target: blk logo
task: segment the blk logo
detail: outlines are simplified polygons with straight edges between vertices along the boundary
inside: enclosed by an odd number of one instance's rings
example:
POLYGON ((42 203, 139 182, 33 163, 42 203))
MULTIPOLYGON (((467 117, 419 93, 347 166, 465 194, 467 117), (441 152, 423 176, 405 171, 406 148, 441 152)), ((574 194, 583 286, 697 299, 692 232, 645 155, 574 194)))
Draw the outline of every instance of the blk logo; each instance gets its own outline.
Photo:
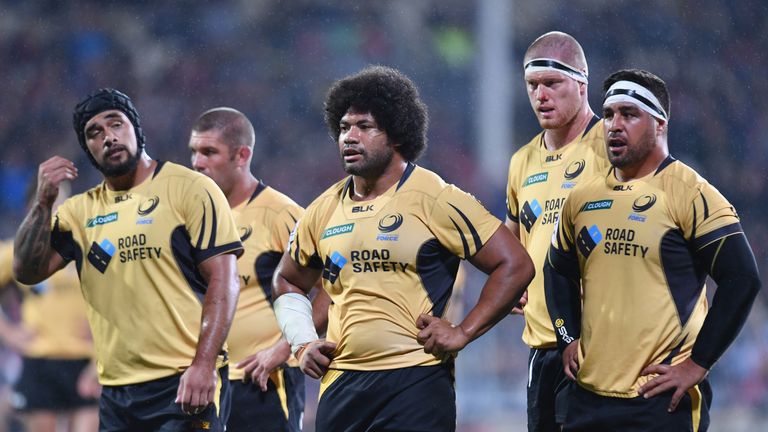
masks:
POLYGON ((361 206, 354 206, 352 209, 352 213, 360 213, 364 212, 373 211, 374 207, 373 205, 368 205, 364 206, 360 205, 361 206))
POLYGON ((630 191, 633 189, 633 185, 617 185, 613 187, 614 192, 615 191, 630 191))
POLYGON ((555 155, 548 155, 545 159, 545 163, 548 163, 562 160, 562 154, 557 154, 555 155))
POLYGON ((114 198, 115 203, 118 203, 126 201, 132 199, 132 194, 130 193, 126 193, 126 194, 115 197, 115 200, 114 198))

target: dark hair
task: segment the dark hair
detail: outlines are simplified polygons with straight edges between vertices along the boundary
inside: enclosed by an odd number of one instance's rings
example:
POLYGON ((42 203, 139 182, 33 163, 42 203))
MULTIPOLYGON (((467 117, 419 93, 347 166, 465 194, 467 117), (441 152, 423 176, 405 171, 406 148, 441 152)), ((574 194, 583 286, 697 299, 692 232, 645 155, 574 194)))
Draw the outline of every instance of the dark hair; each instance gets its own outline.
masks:
POLYGON ((231 150, 236 149, 241 146, 253 147, 255 140, 255 133, 252 124, 244 114, 234 109, 226 107, 217 107, 209 110, 200 115, 196 121, 192 130, 196 132, 201 133, 213 130, 218 131, 222 140, 231 150))
POLYGON ((131 99, 126 95, 118 90, 110 88, 101 88, 87 96, 75 106, 73 114, 73 127, 77 135, 79 143, 88 156, 92 163, 99 169, 99 166, 88 149, 86 144, 86 140, 84 128, 87 122, 99 113, 109 110, 118 110, 124 113, 134 127, 139 152, 144 149, 146 140, 141 125, 140 117, 131 99))
POLYGON ((670 97, 666 83, 659 77, 648 71, 637 69, 624 69, 613 73, 604 81, 602 90, 604 95, 612 85, 619 81, 629 81, 640 85, 646 88, 653 93, 662 105, 667 115, 667 119, 671 117, 670 104, 670 97))
POLYGON ((327 94, 324 107, 326 123, 332 137, 337 141, 340 134, 340 120, 350 109, 364 113, 369 111, 381 129, 386 132, 390 142, 397 145, 397 151, 409 162, 415 161, 427 147, 428 114, 426 105, 421 101, 417 87, 408 77, 395 69, 382 66, 370 66, 355 74, 342 79, 334 83, 327 94))

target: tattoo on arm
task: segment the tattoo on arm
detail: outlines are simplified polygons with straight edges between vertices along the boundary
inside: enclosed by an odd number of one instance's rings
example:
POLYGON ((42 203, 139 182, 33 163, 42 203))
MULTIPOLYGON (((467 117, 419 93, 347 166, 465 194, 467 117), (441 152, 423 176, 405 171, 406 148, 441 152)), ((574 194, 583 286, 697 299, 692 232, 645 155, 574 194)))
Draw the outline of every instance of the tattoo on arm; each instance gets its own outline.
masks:
POLYGON ((51 251, 50 236, 51 238, 51 208, 38 204, 32 208, 20 226, 15 239, 14 252, 17 258, 17 268, 19 271, 19 276, 27 276, 42 275, 46 273, 49 264, 51 251))

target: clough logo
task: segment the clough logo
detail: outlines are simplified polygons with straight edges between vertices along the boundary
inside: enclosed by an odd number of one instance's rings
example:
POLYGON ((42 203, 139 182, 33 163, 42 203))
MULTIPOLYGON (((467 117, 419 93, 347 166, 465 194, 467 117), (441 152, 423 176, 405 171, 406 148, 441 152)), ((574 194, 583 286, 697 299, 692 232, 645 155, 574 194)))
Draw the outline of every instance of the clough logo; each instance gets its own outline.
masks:
POLYGON ((252 230, 251 226, 246 226, 248 227, 239 227, 240 239, 241 242, 245 242, 251 235, 252 234, 252 230))
POLYGON ((649 209, 656 203, 657 198, 654 193, 648 195, 644 195, 634 200, 632 207, 633 211, 638 212, 643 212, 649 209))
POLYGON ((156 195, 148 200, 141 203, 138 210, 138 215, 145 216, 149 214, 159 205, 159 199, 156 195))
POLYGON ((403 216, 398 213, 394 214, 391 214, 383 217, 379 222, 378 228, 380 232, 385 233, 389 233, 394 231, 398 229, 401 225, 403 221, 403 216))
POLYGON ((580 159, 571 163, 566 169, 564 175, 565 179, 571 180, 574 179, 580 175, 584 169, 586 164, 584 160, 580 159))

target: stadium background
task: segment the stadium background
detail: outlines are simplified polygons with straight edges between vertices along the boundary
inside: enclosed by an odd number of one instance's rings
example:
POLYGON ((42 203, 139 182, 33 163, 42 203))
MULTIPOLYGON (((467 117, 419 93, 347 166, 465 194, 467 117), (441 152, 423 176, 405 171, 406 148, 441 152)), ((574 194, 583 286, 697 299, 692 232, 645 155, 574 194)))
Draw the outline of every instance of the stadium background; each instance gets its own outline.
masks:
MULTIPOLYGON (((504 186, 509 156, 539 130, 526 98, 520 64, 525 48, 537 35, 553 29, 569 32, 583 44, 590 68, 592 108, 599 112, 601 79, 618 68, 637 67, 651 70, 666 80, 673 95, 669 144, 672 154, 695 168, 721 190, 738 209, 764 276, 768 257, 768 103, 765 74, 768 69, 768 4, 762 0, 641 1, 553 0, 526 1, 398 0, 377 2, 245 0, 206 2, 178 1, 34 1, 0 0, 0 217, 2 238, 11 238, 23 216, 25 187, 42 161, 55 154, 73 159, 81 170, 74 191, 80 191, 100 180, 78 145, 71 127, 71 108, 82 95, 101 86, 117 87, 132 96, 143 118, 151 156, 188 165, 187 134, 195 117, 209 107, 225 105, 240 109, 252 119, 257 132, 256 175, 304 205, 342 175, 336 150, 323 127, 322 100, 331 82, 374 62, 399 68, 416 80, 431 111, 430 147, 420 163, 476 195, 501 218, 504 214, 504 186)), ((525 430, 526 349, 520 339, 521 319, 512 316, 460 354, 456 375, 461 432, 525 430)), ((715 390, 712 431, 755 431, 768 426, 768 295, 763 290, 744 331, 710 374, 715 390)), ((464 301, 474 303, 482 277, 470 271, 464 301)), ((17 365, 7 352, 2 372, 12 377, 17 365)), ((309 394, 308 419, 314 415, 313 397, 309 394)), ((13 296, 6 294, 6 301, 13 316, 13 296)))

